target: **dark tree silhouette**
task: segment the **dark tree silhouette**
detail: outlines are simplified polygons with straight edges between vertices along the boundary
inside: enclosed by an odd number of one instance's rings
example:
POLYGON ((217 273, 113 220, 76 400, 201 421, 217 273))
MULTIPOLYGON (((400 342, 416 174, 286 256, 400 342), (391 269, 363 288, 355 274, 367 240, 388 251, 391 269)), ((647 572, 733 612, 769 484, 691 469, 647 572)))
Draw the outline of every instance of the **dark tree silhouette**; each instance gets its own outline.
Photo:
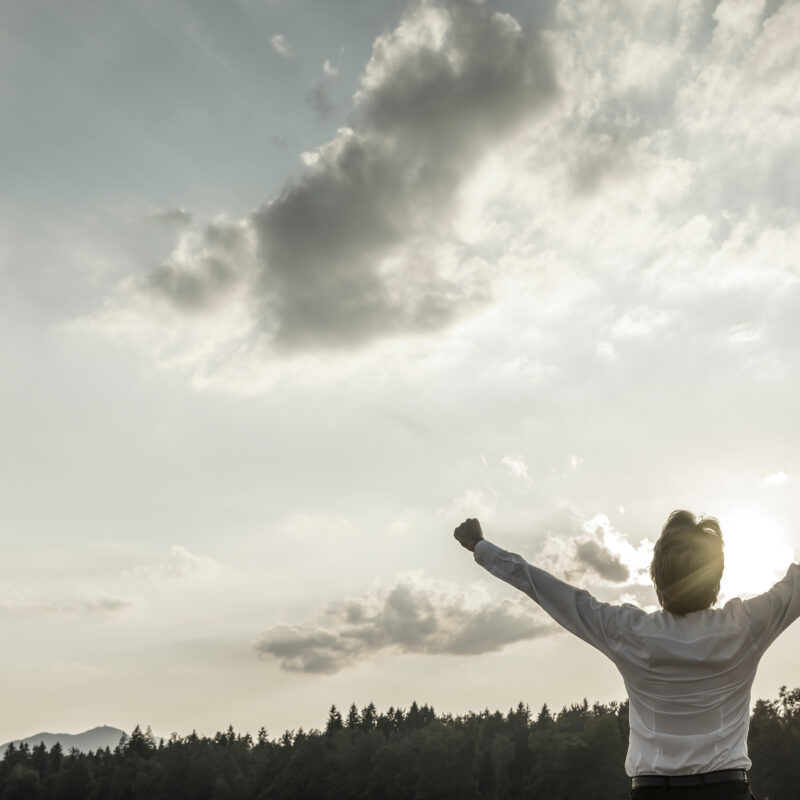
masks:
MULTIPOLYGON (((627 800, 630 786, 623 769, 628 733, 628 702, 604 704, 581 701, 554 713, 545 704, 534 717, 522 701, 505 715, 497 711, 471 712, 461 716, 437 715, 432 707, 413 702, 408 710, 392 707, 380 713, 372 702, 360 710, 352 703, 346 719, 331 705, 324 730, 288 730, 272 741, 262 726, 255 741, 249 734, 237 734, 232 726, 210 737, 172 735, 167 742, 156 742, 149 728, 138 726, 112 751, 107 748, 86 754, 73 750, 65 756, 60 747, 9 745, 0 764, 0 800, 289 800, 408 800, 450 800, 508 800, 530 796, 546 796, 555 800, 586 796, 598 800, 627 800)), ((751 774, 754 791, 761 800, 795 800, 800 780, 800 689, 781 688, 777 700, 757 700, 751 720, 749 747, 754 764, 751 774)))

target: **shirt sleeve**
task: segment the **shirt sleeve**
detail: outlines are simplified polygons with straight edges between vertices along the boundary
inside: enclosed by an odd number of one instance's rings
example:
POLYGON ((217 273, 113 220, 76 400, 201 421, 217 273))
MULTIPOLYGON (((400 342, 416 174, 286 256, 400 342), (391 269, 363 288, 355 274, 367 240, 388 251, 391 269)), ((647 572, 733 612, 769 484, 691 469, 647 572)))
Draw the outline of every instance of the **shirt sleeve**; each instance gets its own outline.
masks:
POLYGON ((508 552, 486 540, 480 540, 474 550, 475 561, 494 575, 528 595, 549 615, 564 628, 598 649, 614 661, 614 643, 617 627, 616 612, 618 607, 597 601, 590 593, 567 584, 547 572, 528 563, 519 555, 508 552))
POLYGON ((743 605, 749 620, 752 639, 759 653, 763 653, 776 638, 782 632, 800 615, 800 563, 794 563, 788 569, 786 575, 769 590, 763 594, 744 600, 743 605))

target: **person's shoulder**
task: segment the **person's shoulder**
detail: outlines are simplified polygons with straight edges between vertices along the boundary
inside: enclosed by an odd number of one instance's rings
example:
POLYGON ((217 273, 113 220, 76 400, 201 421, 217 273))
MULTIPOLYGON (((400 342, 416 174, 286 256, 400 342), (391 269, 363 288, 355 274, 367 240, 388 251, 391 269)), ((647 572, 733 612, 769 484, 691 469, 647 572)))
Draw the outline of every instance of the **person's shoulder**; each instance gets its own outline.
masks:
POLYGON ((724 635, 732 634, 743 629, 747 621, 745 607, 742 597, 732 597, 721 606, 716 606, 697 612, 693 612, 697 617, 700 626, 724 635))
POLYGON ((637 605, 629 602, 610 606, 614 614, 618 621, 623 624, 632 625, 641 620, 647 617, 649 613, 637 605))
POLYGON ((732 613, 736 613, 740 611, 743 607, 743 602, 742 598, 737 596, 738 597, 733 597, 726 601, 724 605, 719 610, 725 612, 732 613))

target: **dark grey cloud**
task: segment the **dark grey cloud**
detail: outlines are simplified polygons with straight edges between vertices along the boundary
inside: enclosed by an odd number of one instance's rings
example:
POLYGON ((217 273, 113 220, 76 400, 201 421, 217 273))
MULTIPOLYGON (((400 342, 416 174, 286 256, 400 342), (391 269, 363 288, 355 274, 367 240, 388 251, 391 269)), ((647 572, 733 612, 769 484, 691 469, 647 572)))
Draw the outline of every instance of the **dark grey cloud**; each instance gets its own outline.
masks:
MULTIPOLYGON (((443 274, 434 244, 461 248, 449 225, 459 188, 488 151, 531 122, 557 93, 550 58, 536 30, 522 28, 515 19, 482 3, 454 0, 441 6, 419 1, 406 13, 395 30, 376 40, 346 127, 315 154, 306 154, 307 170, 269 202, 237 225, 240 236, 216 245, 211 256, 202 248, 194 256, 162 265, 143 282, 145 290, 181 311, 195 312, 214 308, 253 269, 248 289, 256 332, 275 349, 313 349, 357 344, 392 333, 437 329, 488 296, 487 280, 443 274), (240 249, 242 229, 250 229, 253 264, 240 249)), ((326 97, 318 93, 310 101, 319 113, 327 113, 326 97)), ((212 225, 205 236, 220 234, 212 225)))
POLYGON ((261 656, 279 659, 282 669, 314 673, 333 673, 360 659, 389 648, 408 653, 474 655, 500 650, 508 644, 545 635, 554 629, 530 600, 487 602, 474 606, 466 595, 443 591, 439 585, 408 581, 400 581, 384 594, 367 596, 335 605, 314 626, 278 625, 265 632, 254 647, 261 656))
POLYGON ((578 561, 590 567, 603 578, 611 582, 622 583, 628 581, 631 577, 629 568, 621 561, 619 557, 595 540, 588 539, 576 543, 576 557, 578 561))
POLYGON ((766 0, 761 17, 761 22, 762 26, 768 20, 774 16, 783 4, 783 0, 766 0))
POLYGON ((272 144, 282 150, 288 149, 289 141, 283 136, 277 134, 273 134, 269 137, 272 144))
POLYGON ((331 100, 325 88, 314 80, 306 96, 306 102, 321 118, 329 118, 335 109, 335 106, 331 100))
POLYGON ((208 225, 203 234, 202 241, 187 260, 174 260, 156 268, 146 278, 142 286, 152 296, 169 302, 174 308, 187 313, 209 310, 225 300, 232 290, 240 285, 251 261, 251 244, 245 227, 237 223, 220 221, 208 225))

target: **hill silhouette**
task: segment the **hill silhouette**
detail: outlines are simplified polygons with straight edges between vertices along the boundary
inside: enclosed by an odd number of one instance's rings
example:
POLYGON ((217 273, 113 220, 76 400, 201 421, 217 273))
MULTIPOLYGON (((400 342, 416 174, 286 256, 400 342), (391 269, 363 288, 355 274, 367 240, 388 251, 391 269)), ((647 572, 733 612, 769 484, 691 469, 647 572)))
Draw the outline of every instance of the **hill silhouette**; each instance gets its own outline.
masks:
MULTIPOLYGON (((78 734, 55 733, 43 732, 18 740, 12 740, 15 746, 25 743, 32 748, 44 741, 46 749, 50 750, 56 742, 60 743, 62 750, 67 752, 74 747, 85 753, 108 747, 113 749, 118 745, 125 732, 120 729, 109 726, 99 726, 78 734)), ((0 745, 0 757, 2 757, 11 742, 0 745)))

